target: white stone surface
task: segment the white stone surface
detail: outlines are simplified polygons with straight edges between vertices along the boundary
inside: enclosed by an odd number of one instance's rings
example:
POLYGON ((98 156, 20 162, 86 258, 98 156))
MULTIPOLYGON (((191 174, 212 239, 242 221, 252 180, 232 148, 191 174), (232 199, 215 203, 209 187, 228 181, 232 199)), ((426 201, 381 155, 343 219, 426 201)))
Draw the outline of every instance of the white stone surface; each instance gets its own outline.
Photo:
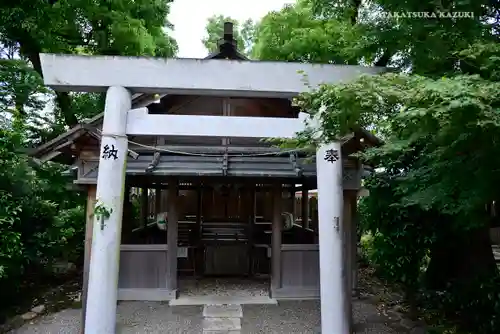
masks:
POLYGON ((346 305, 344 301, 346 294, 343 283, 343 272, 342 239, 340 231, 343 217, 343 200, 341 142, 335 142, 320 147, 316 154, 318 197, 318 211, 320 274, 321 318, 321 325, 322 333, 341 334, 349 332, 348 326, 346 305), (335 154, 335 158, 329 159, 328 153, 335 154))
POLYGON ((21 318, 26 321, 29 320, 34 319, 37 315, 37 313, 33 312, 28 312, 23 314, 22 313, 21 318))
POLYGON ((243 317, 241 305, 234 304, 226 305, 205 305, 203 311, 203 316, 207 318, 239 318, 243 317))
POLYGON ((241 330, 241 319, 239 318, 205 318, 203 321, 203 329, 206 330, 241 330))
POLYGON ((245 61, 211 59, 207 60, 178 58, 174 59, 166 59, 139 57, 111 56, 95 56, 40 54, 43 76, 45 84, 57 90, 74 91, 103 91, 112 86, 123 86, 136 93, 202 94, 231 96, 292 97, 309 89, 304 80, 304 73, 311 88, 323 83, 337 83, 352 80, 365 73, 369 74, 380 73, 385 68, 323 64, 309 64, 289 62, 245 61))
POLYGON ((92 244, 85 325, 86 333, 115 334, 117 298, 117 289, 123 208, 125 173, 128 144, 128 140, 125 134, 126 126, 126 113, 131 107, 131 95, 124 87, 109 87, 106 98, 101 145, 96 197, 98 205, 102 205, 110 214, 108 218, 103 220, 98 215, 94 215, 92 244), (105 150, 116 150, 116 157, 107 155, 105 150))
POLYGON ((127 135, 175 136, 195 136, 218 137, 265 138, 294 138, 297 133, 305 129, 305 120, 308 116, 304 113, 300 113, 299 118, 248 117, 226 116, 179 115, 164 115, 148 114, 147 108, 129 110, 127 118, 127 135))
POLYGON ((180 297, 176 299, 169 302, 169 306, 181 306, 204 305, 215 305, 232 304, 255 305, 274 305, 278 304, 277 300, 269 297, 264 296, 242 297, 219 296, 213 295, 215 296, 198 296, 200 297, 192 296, 180 297))
POLYGON ((46 307, 42 304, 43 305, 38 305, 32 308, 31 311, 32 312, 39 314, 40 313, 44 312, 45 308, 46 307))

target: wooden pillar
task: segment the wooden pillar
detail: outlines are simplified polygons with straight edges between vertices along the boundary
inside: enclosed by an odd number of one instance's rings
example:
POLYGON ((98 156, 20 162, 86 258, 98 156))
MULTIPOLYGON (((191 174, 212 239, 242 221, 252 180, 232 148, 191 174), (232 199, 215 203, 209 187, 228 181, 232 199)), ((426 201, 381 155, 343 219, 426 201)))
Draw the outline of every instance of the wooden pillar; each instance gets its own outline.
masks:
POLYGON ((302 222, 302 227, 304 228, 308 228, 309 226, 309 204, 308 187, 304 184, 302 184, 301 208, 302 222))
POLYGON ((146 226, 148 222, 149 211, 148 202, 149 198, 148 189, 147 187, 142 187, 141 190, 141 218, 140 216, 141 222, 142 227, 146 227, 146 226))
MULTIPOLYGON (((155 211, 155 215, 157 216, 161 211, 161 190, 160 186, 156 186, 155 191, 155 207, 154 205, 155 211)), ((156 216, 155 219, 157 218, 156 216)))
POLYGON ((85 231, 84 254, 83 284, 82 287, 82 328, 81 333, 85 333, 85 320, 87 305, 87 301, 88 285, 90 265, 91 252, 93 229, 94 217, 93 213, 96 200, 96 185, 89 185, 87 189, 87 194, 85 231))
POLYGON ((343 217, 341 229, 342 236, 343 256, 343 264, 342 268, 345 290, 344 299, 346 316, 349 333, 351 333, 353 327, 352 304, 352 242, 351 244, 352 236, 352 203, 353 191, 345 190, 343 192, 343 217))
POLYGON ((197 205, 196 220, 197 240, 196 240, 198 245, 199 244, 201 240, 201 232, 202 214, 203 210, 202 206, 203 200, 203 185, 199 183, 196 189, 197 193, 197 205))
POLYGON ((167 288, 170 290, 177 290, 177 252, 178 230, 178 184, 177 180, 169 180, 168 187, 168 192, 167 199, 168 203, 167 228, 167 248, 168 246, 167 255, 167 288))
POLYGON ((357 210, 357 199, 358 201, 357 194, 351 198, 351 210, 352 214, 351 233, 351 257, 352 255, 351 261, 352 279, 351 281, 352 295, 357 296, 358 294, 358 240, 359 238, 357 229, 359 221, 359 218, 357 210))
POLYGON ((130 192, 131 188, 130 185, 125 185, 124 203, 122 223, 122 244, 129 242, 132 233, 132 229, 133 224, 131 224, 131 220, 133 216, 133 210, 131 201, 130 196, 130 192))
POLYGON ((282 234, 282 219, 281 215, 282 211, 281 209, 282 197, 282 187, 281 183, 273 184, 272 193, 273 214, 272 223, 272 233, 271 256, 272 254, 271 263, 272 267, 271 268, 272 275, 271 282, 272 288, 275 290, 281 288, 281 256, 282 234))
POLYGON ((201 236, 203 208, 203 197, 204 185, 200 183, 197 188, 197 201, 196 224, 196 246, 194 250, 194 254, 195 276, 199 276, 202 275, 203 265, 203 256, 204 250, 201 243, 201 236))
POLYGON ((161 212, 168 212, 167 198, 168 194, 168 190, 162 188, 161 191, 161 202, 160 209, 161 207, 161 212))
POLYGON ((248 276, 253 277, 254 261, 254 254, 255 250, 254 245, 254 226, 255 216, 256 192, 255 185, 250 185, 243 188, 244 193, 243 194, 243 212, 244 218, 247 224, 248 238, 248 276))

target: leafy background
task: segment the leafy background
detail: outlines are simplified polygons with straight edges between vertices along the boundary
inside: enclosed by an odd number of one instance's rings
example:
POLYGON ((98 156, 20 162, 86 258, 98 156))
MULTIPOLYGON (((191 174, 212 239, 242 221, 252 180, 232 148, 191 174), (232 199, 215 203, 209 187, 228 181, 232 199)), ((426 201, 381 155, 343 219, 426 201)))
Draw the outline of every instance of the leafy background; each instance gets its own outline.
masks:
MULTIPOLYGON (((500 89, 499 2, 494 0, 407 0, 300 0, 278 11, 269 13, 258 21, 238 22, 222 15, 213 16, 207 23, 204 43, 208 51, 214 51, 224 20, 236 22, 236 40, 241 51, 252 59, 327 63, 347 65, 388 66, 392 73, 364 78, 334 86, 326 85, 299 97, 296 103, 308 112, 315 113, 326 107, 319 115, 324 143, 360 127, 370 129, 385 141, 382 146, 368 150, 359 156, 377 171, 364 181, 371 194, 359 202, 360 238, 364 258, 386 281, 401 287, 415 317, 423 311, 437 310, 439 322, 452 322, 458 331, 484 334, 500 332, 500 282, 488 235, 489 227, 498 225, 496 212, 499 195, 499 121, 500 89), (474 19, 424 19, 385 14, 415 12, 457 11, 474 13, 474 19)), ((81 263, 84 234, 84 194, 66 190, 67 179, 60 174, 64 167, 54 164, 40 165, 25 156, 26 150, 54 138, 82 120, 102 111, 104 97, 100 94, 55 92, 43 86, 38 55, 42 52, 81 54, 175 56, 178 46, 170 34, 174 27, 167 21, 171 0, 59 0, 21 0, 14 3, 0 2, 0 286, 0 308, 5 309, 22 287, 22 281, 49 271, 50 264, 62 260, 81 263)), ((318 144, 306 132, 284 145, 313 147, 318 144)))

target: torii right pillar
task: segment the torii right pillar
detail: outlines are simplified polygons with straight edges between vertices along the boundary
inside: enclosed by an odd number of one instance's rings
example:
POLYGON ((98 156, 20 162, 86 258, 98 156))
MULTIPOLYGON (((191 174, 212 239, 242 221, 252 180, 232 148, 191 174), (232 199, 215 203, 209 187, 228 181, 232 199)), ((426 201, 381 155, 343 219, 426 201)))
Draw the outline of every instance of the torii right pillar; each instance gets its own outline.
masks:
POLYGON ((321 327, 322 333, 335 334, 347 334, 351 332, 350 319, 351 310, 350 305, 351 291, 346 291, 343 240, 341 228, 344 218, 343 167, 340 141, 321 146, 318 150, 316 158, 317 170, 319 246, 321 315, 321 327))

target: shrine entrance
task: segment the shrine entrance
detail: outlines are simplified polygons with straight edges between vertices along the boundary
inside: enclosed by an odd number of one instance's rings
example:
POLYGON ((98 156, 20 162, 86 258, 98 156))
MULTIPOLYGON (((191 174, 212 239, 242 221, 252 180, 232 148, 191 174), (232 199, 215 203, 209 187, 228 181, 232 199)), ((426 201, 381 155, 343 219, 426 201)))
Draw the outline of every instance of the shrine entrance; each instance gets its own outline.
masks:
POLYGON ((250 189, 236 183, 220 183, 204 187, 201 198, 201 246, 203 250, 203 277, 251 277, 251 262, 248 255, 252 252, 252 227, 254 218, 252 204, 252 194, 250 189))
MULTIPOLYGON (((270 273, 272 298, 321 298, 321 324, 323 333, 349 333, 351 326, 352 238, 355 192, 360 186, 362 167, 351 154, 365 148, 373 136, 360 130, 317 148, 315 163, 311 163, 305 151, 262 146, 264 138, 294 138, 316 121, 295 107, 290 100, 325 83, 332 84, 351 80, 363 73, 376 74, 385 69, 335 65, 244 61, 236 51, 232 33, 228 32, 224 37, 219 54, 208 59, 154 59, 150 58, 40 54, 44 83, 58 91, 107 92, 103 116, 84 125, 76 127, 37 150, 47 160, 65 154, 78 162, 78 184, 88 186, 89 209, 87 222, 84 285, 84 333, 115 334, 117 300, 177 301, 179 269, 191 263, 193 251, 203 277, 255 276, 270 273), (131 216, 127 211, 131 206, 125 205, 127 190, 126 178, 142 178, 145 197, 155 188, 155 194, 166 192, 167 232, 157 227, 162 243, 123 244, 122 227, 131 216), (310 230, 308 219, 288 230, 283 229, 283 201, 294 201, 295 190, 285 188, 297 184, 307 185, 302 191, 318 188, 318 221, 316 230, 310 230), (181 214, 183 204, 179 202, 186 179, 193 181, 189 186, 197 191, 197 199, 186 201, 197 205, 196 221, 181 214), (224 54, 225 50, 233 50, 233 57, 224 54), (308 84, 304 85, 303 74, 308 75, 308 84), (94 215, 92 208, 99 209, 100 215, 94 215), (271 198, 263 200, 263 194, 270 194, 271 198), (90 147, 83 141, 94 140, 90 147), (313 233, 313 243, 306 242, 313 233), (263 204, 259 209, 259 193, 263 204)), ((155 227, 144 220, 136 235, 155 227)), ((198 274, 197 267, 185 269, 198 274)))
MULTIPOLYGON (((183 275, 179 271, 178 282, 178 296, 181 302, 187 298, 192 302, 205 298, 235 298, 242 301, 247 301, 255 297, 263 297, 269 299, 270 291, 270 257, 272 226, 272 201, 263 200, 268 194, 268 189, 264 187, 258 187, 257 181, 228 178, 222 182, 204 181, 200 186, 196 200, 192 200, 195 192, 191 195, 179 193, 183 203, 197 204, 199 227, 196 249, 197 257, 197 270, 194 276, 183 275)), ((182 222, 179 220, 179 233, 182 229, 182 222)))

